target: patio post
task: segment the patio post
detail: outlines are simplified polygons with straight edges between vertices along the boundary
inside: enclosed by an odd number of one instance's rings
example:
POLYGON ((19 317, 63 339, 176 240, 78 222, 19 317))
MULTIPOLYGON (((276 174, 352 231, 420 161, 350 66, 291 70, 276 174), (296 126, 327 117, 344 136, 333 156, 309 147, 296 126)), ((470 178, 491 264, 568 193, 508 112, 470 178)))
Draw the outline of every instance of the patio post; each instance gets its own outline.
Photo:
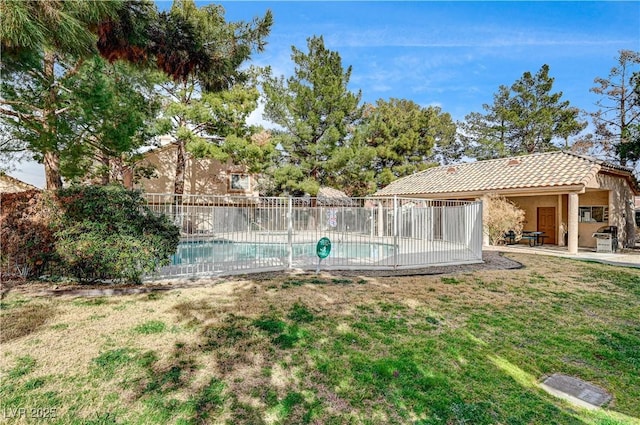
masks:
POLYGON ((578 228, 579 206, 579 201, 577 193, 569 193, 568 196, 568 254, 578 254, 578 228))
POLYGON ((563 228, 563 195, 557 195, 557 200, 556 221, 557 225, 556 240, 558 246, 565 246, 563 230, 565 232, 567 231, 566 227, 563 228))
POLYGON ((489 235, 484 227, 484 223, 486 223, 488 217, 489 203, 489 196, 486 194, 481 197, 476 199, 482 202, 482 222, 483 246, 490 246, 490 241, 489 235))

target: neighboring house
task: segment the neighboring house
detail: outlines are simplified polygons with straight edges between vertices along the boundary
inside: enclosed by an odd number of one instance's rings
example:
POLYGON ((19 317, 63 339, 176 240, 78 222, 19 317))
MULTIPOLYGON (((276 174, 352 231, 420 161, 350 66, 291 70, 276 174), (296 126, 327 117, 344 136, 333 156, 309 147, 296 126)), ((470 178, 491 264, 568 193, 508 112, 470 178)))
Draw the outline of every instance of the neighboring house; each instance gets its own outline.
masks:
MULTIPOLYGON (((190 154, 186 152, 185 163, 185 176, 184 195, 233 195, 254 197, 258 195, 256 176, 246 173, 244 167, 228 163, 223 163, 214 159, 201 159, 195 158, 190 154)), ((155 169, 155 176, 151 178, 143 178, 134 184, 135 188, 141 189, 146 193, 169 194, 174 192, 175 169, 177 152, 175 144, 168 144, 164 146, 148 151, 140 164, 145 165, 152 165, 155 169)))
POLYGON ((13 193, 22 192, 30 190, 39 190, 38 188, 32 185, 0 172, 0 193, 13 193))
POLYGON ((577 253, 578 246, 595 247, 596 241, 591 235, 602 226, 618 226, 618 241, 626 246, 632 245, 635 237, 634 212, 634 195, 640 195, 638 183, 629 169, 604 162, 596 159, 560 151, 431 168, 397 180, 377 192, 374 196, 393 196, 429 198, 433 199, 482 200, 492 193, 503 195, 526 212, 524 230, 545 232, 547 236, 546 243, 564 245, 566 227, 569 253, 577 253))
POLYGON ((319 206, 346 206, 357 205, 357 203, 355 202, 344 192, 334 188, 323 186, 325 187, 320 187, 316 196, 316 204, 319 206))

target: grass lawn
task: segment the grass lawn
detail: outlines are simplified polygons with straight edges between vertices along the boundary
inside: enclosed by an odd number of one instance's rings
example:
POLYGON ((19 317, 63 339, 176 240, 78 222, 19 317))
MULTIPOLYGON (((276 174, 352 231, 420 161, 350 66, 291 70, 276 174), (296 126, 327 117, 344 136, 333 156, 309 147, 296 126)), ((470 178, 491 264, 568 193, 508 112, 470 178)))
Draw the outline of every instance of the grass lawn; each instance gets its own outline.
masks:
POLYGON ((510 254, 526 267, 518 270, 490 270, 446 275, 382 278, 300 275, 284 275, 268 280, 238 279, 147 294, 93 298, 66 297, 46 298, 20 288, 10 291, 2 301, 0 422, 63 424, 432 424, 640 424, 640 270, 549 257, 510 254), (615 397, 606 409, 587 411, 547 394, 537 385, 542 378, 557 372, 572 375, 607 389, 615 397))

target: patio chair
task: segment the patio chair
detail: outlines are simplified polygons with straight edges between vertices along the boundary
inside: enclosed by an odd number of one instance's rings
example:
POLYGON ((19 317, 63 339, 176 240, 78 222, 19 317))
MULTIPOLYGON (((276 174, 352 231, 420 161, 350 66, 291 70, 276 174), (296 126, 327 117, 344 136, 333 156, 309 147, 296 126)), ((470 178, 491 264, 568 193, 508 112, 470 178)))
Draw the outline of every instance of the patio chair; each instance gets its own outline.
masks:
POLYGON ((504 240, 507 246, 508 245, 512 245, 516 244, 516 233, 512 230, 509 231, 503 235, 504 240))

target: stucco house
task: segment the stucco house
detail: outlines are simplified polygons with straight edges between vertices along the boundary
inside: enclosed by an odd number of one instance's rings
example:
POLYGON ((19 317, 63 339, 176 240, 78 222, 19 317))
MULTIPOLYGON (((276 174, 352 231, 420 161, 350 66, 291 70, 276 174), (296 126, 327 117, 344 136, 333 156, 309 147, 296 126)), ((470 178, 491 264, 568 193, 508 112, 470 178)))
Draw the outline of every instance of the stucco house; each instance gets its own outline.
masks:
MULTIPOLYGON (((185 176, 184 195, 228 195, 254 197, 258 195, 256 176, 247 173, 244 167, 230 162, 224 163, 214 159, 199 159, 194 157, 186 152, 185 159, 185 176)), ((148 151, 144 156, 141 165, 151 165, 155 170, 155 176, 151 178, 142 178, 132 186, 147 193, 168 194, 173 193, 177 152, 175 144, 165 144, 167 145, 148 151)))
MULTIPOLYGON (((633 245, 635 237, 634 210, 634 196, 640 195, 640 188, 631 170, 592 158, 561 151, 544 153, 431 168, 397 180, 377 192, 374 196, 394 196, 460 200, 486 200, 487 195, 493 193, 504 196, 525 211, 524 230, 545 232, 547 243, 565 246, 565 228, 569 253, 577 253, 578 247, 594 247, 597 241, 591 235, 602 226, 617 226, 619 242, 626 246, 633 245)), ((486 236, 484 244, 489 244, 486 236)))
POLYGON ((30 190, 38 190, 38 188, 32 185, 15 178, 3 173, 0 173, 0 193, 13 193, 22 192, 30 190))

